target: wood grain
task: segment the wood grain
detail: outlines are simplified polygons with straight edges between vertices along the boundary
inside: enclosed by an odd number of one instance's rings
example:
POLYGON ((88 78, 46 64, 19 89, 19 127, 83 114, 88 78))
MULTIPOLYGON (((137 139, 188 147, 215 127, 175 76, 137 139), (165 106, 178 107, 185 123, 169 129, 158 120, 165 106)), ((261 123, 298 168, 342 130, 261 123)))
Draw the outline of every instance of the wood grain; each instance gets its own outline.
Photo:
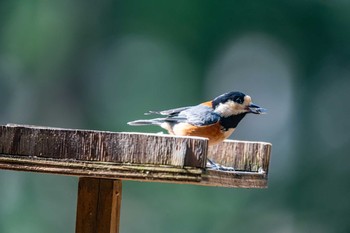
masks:
POLYGON ((267 188, 267 174, 263 172, 259 173, 255 172, 247 172, 241 171, 227 172, 212 170, 207 170, 203 172, 201 182, 198 183, 199 185, 208 186, 229 187, 234 188, 232 187, 239 188, 267 188))
POLYGON ((237 171, 256 172, 265 172, 267 175, 268 171, 271 151, 271 144, 264 142, 238 141, 236 140, 225 140, 224 142, 214 146, 208 148, 208 153, 207 157, 220 164, 225 166, 232 167, 237 171))
POLYGON ((157 181, 170 182, 172 181, 185 182, 189 181, 198 182, 201 180, 202 169, 188 167, 184 168, 180 168, 161 165, 156 166, 144 165, 127 165, 103 162, 89 161, 61 160, 37 157, 25 158, 21 156, 16 156, 0 154, 0 169, 46 173, 62 175, 91 177, 113 179, 135 180, 142 181, 157 181))
POLYGON ((249 188, 267 188, 267 173, 249 172, 240 171, 230 172, 218 171, 186 167, 187 168, 177 168, 165 166, 149 166, 127 165, 122 165, 111 163, 106 163, 75 161, 60 161, 43 158, 33 158, 25 159, 22 157, 17 157, 0 154, 0 169, 35 172, 73 176, 112 179, 130 180, 150 182, 160 182, 186 184, 210 186, 249 188))
POLYGON ((174 137, 166 135, 106 132, 100 131, 53 128, 35 126, 15 125, 11 124, 6 126, 0 126, 0 153, 5 154, 19 155, 60 159, 67 159, 89 161, 141 164, 166 165, 181 167, 186 166, 205 168, 208 139, 194 137, 174 137))
POLYGON ((175 137, 163 135, 128 133, 118 133, 98 131, 75 130, 29 126, 9 125, 0 127, 0 169, 37 172, 100 178, 160 182, 179 183, 212 186, 257 188, 267 187, 267 182, 271 148, 271 144, 263 142, 251 142, 227 140, 220 144, 208 148, 206 139, 199 138, 175 137), (204 168, 207 157, 222 165, 236 168, 235 172, 215 171, 204 168))
POLYGON ((76 233, 118 233, 119 231, 122 184, 123 183, 119 180, 101 179, 81 177, 79 180, 76 225, 76 233))
POLYGON ((203 138, 187 137, 176 137, 165 135, 108 132, 87 130, 65 129, 18 125, 0 126, 0 169, 59 174, 79 177, 76 225, 76 233, 119 233, 122 180, 130 180, 173 183, 228 187, 253 188, 266 188, 271 149, 271 144, 260 142, 226 141, 213 147, 208 147, 208 140, 203 138), (211 170, 206 168, 207 157, 224 166, 233 167, 237 170, 230 172, 211 170))

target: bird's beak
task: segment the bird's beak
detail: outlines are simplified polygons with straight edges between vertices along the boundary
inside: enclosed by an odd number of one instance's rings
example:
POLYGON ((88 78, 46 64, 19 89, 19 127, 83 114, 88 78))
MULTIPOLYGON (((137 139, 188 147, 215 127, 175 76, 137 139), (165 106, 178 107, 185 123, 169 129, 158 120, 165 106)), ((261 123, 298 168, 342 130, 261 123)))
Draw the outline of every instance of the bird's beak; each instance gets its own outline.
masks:
POLYGON ((258 106, 254 104, 250 104, 248 107, 249 113, 258 114, 264 114, 268 111, 267 110, 258 106))

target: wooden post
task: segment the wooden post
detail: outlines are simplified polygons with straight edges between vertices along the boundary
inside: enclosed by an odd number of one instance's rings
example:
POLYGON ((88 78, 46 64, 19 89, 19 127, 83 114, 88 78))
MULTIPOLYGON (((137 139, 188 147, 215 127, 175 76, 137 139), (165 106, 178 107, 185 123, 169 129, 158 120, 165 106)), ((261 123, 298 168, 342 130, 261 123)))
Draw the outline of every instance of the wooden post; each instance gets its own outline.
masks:
POLYGON ((118 180, 93 178, 79 178, 76 224, 76 233, 118 233, 119 231, 120 212, 122 189, 122 181, 118 180))

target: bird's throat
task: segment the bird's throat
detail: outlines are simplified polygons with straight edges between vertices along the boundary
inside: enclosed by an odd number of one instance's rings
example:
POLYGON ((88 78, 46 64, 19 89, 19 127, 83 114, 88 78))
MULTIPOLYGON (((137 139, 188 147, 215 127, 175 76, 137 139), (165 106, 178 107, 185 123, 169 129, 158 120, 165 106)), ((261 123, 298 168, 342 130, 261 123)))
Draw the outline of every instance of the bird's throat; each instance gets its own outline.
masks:
POLYGON ((230 130, 228 129, 236 128, 239 122, 243 119, 246 114, 247 113, 243 113, 236 115, 232 115, 228 117, 221 117, 220 122, 221 125, 225 131, 230 130))

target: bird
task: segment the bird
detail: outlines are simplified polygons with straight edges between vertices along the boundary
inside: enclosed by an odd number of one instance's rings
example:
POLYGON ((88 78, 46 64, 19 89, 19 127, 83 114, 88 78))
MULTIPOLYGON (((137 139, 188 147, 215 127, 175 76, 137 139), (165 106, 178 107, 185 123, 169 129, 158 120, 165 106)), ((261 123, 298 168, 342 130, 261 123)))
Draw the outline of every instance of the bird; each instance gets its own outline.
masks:
POLYGON ((144 115, 156 114, 164 117, 142 120, 136 120, 127 123, 132 126, 153 125, 157 125, 168 131, 168 134, 182 136, 195 136, 208 138, 208 145, 211 146, 215 145, 230 137, 243 118, 248 114, 261 114, 266 113, 266 109, 262 108, 257 105, 253 104, 252 99, 250 96, 238 91, 232 91, 223 94, 213 99, 194 106, 183 107, 160 111, 149 111, 144 115))

